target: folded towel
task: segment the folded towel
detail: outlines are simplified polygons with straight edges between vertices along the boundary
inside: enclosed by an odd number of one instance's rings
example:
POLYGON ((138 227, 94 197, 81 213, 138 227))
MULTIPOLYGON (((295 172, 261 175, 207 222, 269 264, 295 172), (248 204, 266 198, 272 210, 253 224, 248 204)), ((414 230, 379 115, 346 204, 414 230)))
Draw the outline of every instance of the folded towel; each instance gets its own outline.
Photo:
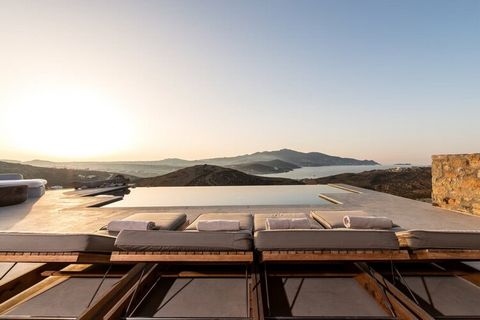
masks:
POLYGON ((311 227, 309 220, 306 218, 267 218, 265 223, 266 227, 266 230, 271 230, 292 229, 310 229, 311 227))
POLYGON ((344 216, 343 221, 346 228, 353 229, 390 229, 393 227, 393 223, 391 219, 385 217, 367 216, 350 216, 346 215, 348 216, 344 216))
POLYGON ((107 230, 110 231, 118 232, 122 230, 151 230, 155 229, 155 223, 151 221, 142 221, 136 220, 138 221, 128 220, 114 220, 109 222, 107 226, 107 230))
POLYGON ((239 231, 240 229, 240 221, 238 220, 200 220, 197 224, 197 230, 200 231, 239 231))

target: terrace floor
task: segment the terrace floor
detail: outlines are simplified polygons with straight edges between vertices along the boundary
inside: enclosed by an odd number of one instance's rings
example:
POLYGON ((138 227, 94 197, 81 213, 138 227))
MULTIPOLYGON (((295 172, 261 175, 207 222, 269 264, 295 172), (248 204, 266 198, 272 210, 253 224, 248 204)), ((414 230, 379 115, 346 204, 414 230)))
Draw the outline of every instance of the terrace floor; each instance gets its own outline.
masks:
POLYGON ((397 224, 407 229, 468 230, 480 230, 480 216, 475 216, 434 207, 428 203, 412 200, 374 191, 343 185, 338 185, 356 192, 340 193, 325 193, 324 195, 341 203, 339 204, 331 203, 323 205, 311 206, 246 206, 182 207, 108 208, 98 206, 120 198, 113 196, 91 196, 103 192, 113 191, 110 189, 95 189, 79 191, 67 190, 55 190, 47 191, 45 195, 38 199, 31 199, 22 204, 0 208, 0 230, 9 231, 65 232, 94 232, 112 220, 123 218, 131 214, 139 212, 182 212, 187 214, 189 220, 193 221, 199 214, 207 212, 249 212, 253 213, 278 212, 303 212, 308 214, 314 210, 363 210, 371 214, 389 217, 397 224))

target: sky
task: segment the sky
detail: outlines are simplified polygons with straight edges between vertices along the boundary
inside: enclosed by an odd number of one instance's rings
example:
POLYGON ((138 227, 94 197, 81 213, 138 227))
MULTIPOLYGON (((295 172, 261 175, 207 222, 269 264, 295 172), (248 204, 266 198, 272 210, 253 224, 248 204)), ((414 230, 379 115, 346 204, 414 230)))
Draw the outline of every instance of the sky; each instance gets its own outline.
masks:
POLYGON ((480 1, 387 1, 326 0, 310 1, 181 1, 0 1, 0 159, 93 160, 156 160, 171 157, 194 159, 236 155, 284 148, 378 161, 384 163, 406 162, 428 164, 433 153, 480 153, 480 1))

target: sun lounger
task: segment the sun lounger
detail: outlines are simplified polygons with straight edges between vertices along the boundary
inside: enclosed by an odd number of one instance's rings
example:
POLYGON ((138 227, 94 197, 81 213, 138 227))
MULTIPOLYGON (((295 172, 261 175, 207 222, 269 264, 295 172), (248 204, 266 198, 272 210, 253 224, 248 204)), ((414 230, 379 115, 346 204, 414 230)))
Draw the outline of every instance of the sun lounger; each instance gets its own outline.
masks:
POLYGON ((256 277, 252 272, 253 266, 252 238, 253 222, 252 215, 244 213, 218 214, 211 213, 201 215, 183 231, 166 231, 162 230, 144 231, 123 230, 118 236, 115 246, 123 251, 112 253, 111 262, 125 262, 157 262, 158 272, 138 283, 139 290, 131 290, 115 305, 110 314, 120 314, 132 317, 162 319, 183 318, 221 319, 228 318, 249 319, 257 307, 252 307, 255 300, 252 296, 259 288, 253 289, 256 277), (231 220, 238 221, 239 231, 198 231, 199 221, 231 220))
MULTIPOLYGON (((110 255, 114 249, 115 237, 104 230, 93 233, 45 233, 23 232, 0 232, 0 262, 56 262, 85 263, 105 263, 110 261, 110 255)), ((166 214, 160 218, 161 214, 149 214, 135 214, 126 218, 126 220, 147 219, 155 222, 157 228, 174 229, 185 223, 186 219, 186 214, 180 213, 166 214)))
POLYGON ((123 250, 114 252, 111 257, 111 261, 150 262, 166 261, 175 262, 232 262, 249 263, 253 261, 252 244, 252 238, 253 220, 251 214, 239 213, 233 214, 202 214, 190 225, 183 231, 150 230, 146 231, 124 230, 119 233, 115 243, 116 248, 123 250), (197 231, 197 225, 199 220, 216 220, 220 218, 225 219, 236 220, 240 222, 240 231, 197 231))
POLYGON ((19 232, 0 232, 0 262, 45 262, 94 263, 105 263, 109 261, 109 255, 114 249, 115 238, 110 236, 95 234, 63 233, 41 233, 19 232))
MULTIPOLYGON (((344 261, 395 260, 408 258, 406 251, 399 250, 399 244, 394 232, 383 230, 372 230, 324 229, 311 218, 311 229, 291 230, 265 230, 265 219, 272 216, 281 216, 282 214, 271 215, 267 214, 256 214, 255 219, 255 247, 260 253, 262 262, 272 261, 344 261)), ((288 214, 288 217, 308 217, 302 213, 288 214)))
POLYGON ((480 231, 471 230, 473 231, 423 230, 410 230, 408 231, 396 232, 401 246, 410 250, 411 259, 422 260, 448 260, 452 259, 473 260, 480 260, 480 231))

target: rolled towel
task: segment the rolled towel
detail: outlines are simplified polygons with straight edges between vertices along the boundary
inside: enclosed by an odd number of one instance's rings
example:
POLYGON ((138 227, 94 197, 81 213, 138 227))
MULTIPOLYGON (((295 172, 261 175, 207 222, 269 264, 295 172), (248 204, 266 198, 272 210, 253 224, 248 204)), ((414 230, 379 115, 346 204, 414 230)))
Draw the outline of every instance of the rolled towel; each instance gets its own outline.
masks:
POLYGON ((240 221, 238 220, 200 220, 197 224, 197 230, 200 231, 239 231, 240 229, 240 221))
POLYGON ((110 231, 118 232, 122 230, 151 230, 155 229, 155 223, 151 221, 143 221, 135 220, 137 221, 129 220, 114 220, 109 222, 107 226, 107 230, 110 231))
POLYGON ((266 230, 271 230, 292 229, 309 229, 311 228, 309 220, 306 218, 267 218, 265 223, 266 225, 266 230))
POLYGON ((344 216, 343 221, 346 228, 353 229, 393 229, 393 224, 392 220, 386 217, 366 216, 350 216, 346 215, 348 216, 344 216))

